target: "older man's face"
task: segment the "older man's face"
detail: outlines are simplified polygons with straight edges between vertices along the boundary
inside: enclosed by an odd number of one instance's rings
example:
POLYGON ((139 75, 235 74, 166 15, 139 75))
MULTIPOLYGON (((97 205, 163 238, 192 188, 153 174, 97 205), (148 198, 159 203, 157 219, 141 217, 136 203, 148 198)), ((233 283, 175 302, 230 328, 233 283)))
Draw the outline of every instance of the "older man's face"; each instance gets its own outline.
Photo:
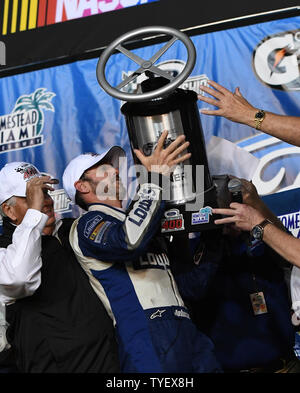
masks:
POLYGON ((44 191, 44 202, 43 207, 41 211, 48 216, 48 219, 45 226, 43 230, 43 233, 47 235, 51 235, 55 227, 56 218, 55 217, 54 206, 53 199, 52 199, 47 191, 44 191))
MULTIPOLYGON (((44 228, 43 233, 49 235, 53 232, 55 225, 55 217, 53 200, 52 199, 46 190, 44 192, 44 203, 41 211, 49 217, 44 228)), ((15 224, 18 225, 21 223, 28 209, 27 201, 25 197, 15 197, 16 203, 13 207, 13 211, 16 218, 15 224)))

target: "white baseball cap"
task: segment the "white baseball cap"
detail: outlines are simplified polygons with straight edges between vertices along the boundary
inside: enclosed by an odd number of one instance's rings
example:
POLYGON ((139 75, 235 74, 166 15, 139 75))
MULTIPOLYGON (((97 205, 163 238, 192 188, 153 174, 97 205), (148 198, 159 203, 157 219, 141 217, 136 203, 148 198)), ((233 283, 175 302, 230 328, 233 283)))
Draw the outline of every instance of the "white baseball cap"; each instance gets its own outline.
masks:
POLYGON ((0 173, 0 205, 7 200, 13 196, 26 197, 26 185, 29 180, 33 178, 42 176, 38 169, 32 164, 24 162, 14 162, 6 164, 1 170, 0 173))
POLYGON ((64 172, 62 177, 64 190, 72 201, 75 202, 76 189, 74 185, 76 181, 78 181, 85 171, 90 168, 104 159, 106 159, 116 168, 118 168, 119 162, 119 157, 125 157, 125 151, 121 147, 117 146, 113 146, 111 149, 107 150, 100 154, 94 153, 85 153, 78 156, 71 160, 67 166, 64 172))

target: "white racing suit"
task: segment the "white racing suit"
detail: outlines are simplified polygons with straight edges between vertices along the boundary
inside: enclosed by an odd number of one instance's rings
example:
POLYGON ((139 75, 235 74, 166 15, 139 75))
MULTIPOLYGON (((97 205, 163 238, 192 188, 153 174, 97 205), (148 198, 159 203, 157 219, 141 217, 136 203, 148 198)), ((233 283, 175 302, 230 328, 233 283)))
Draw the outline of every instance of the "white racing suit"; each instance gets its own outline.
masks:
POLYGON ((92 286, 106 308, 116 327, 121 367, 123 372, 154 373, 164 372, 168 373, 185 372, 217 372, 221 371, 214 354, 214 348, 210 339, 200 332, 192 322, 170 270, 170 263, 164 242, 155 238, 164 208, 164 204, 161 200, 162 189, 155 184, 148 183, 141 186, 138 199, 127 212, 102 204, 89 205, 89 211, 73 223, 70 234, 70 242, 81 265, 89 277, 92 286))

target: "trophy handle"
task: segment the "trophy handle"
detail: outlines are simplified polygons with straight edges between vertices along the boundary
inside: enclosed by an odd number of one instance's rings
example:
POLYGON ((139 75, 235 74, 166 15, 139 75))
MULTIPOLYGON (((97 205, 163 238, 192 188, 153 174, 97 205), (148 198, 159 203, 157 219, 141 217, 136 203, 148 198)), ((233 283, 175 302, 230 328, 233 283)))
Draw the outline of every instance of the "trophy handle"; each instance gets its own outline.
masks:
POLYGON ((131 102, 140 102, 163 96, 174 90, 185 81, 192 71, 194 67, 196 59, 196 51, 193 43, 187 35, 173 28, 161 26, 150 26, 136 29, 125 34, 114 40, 103 52, 98 61, 96 72, 98 81, 101 87, 110 95, 121 100, 131 102), (127 41, 142 35, 162 33, 166 35, 171 35, 172 37, 165 45, 148 60, 143 59, 132 52, 123 47, 122 44, 127 41), (110 56, 117 50, 135 62, 139 67, 133 74, 128 77, 117 86, 113 88, 107 81, 105 75, 105 68, 110 56), (167 72, 154 65, 154 64, 178 39, 184 44, 187 51, 188 57, 185 67, 175 78, 167 72), (138 94, 134 93, 125 93, 120 90, 139 75, 147 71, 157 75, 162 76, 170 81, 164 86, 152 91, 138 94))

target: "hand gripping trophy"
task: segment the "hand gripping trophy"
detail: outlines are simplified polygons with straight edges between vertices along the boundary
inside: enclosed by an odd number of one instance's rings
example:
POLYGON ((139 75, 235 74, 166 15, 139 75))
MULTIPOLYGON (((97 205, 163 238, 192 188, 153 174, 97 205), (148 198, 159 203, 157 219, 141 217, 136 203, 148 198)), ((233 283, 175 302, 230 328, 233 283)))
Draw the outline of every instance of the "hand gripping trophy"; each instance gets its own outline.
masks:
MULTIPOLYGON (((125 34, 113 41, 103 52, 99 59, 97 67, 97 78, 100 85, 109 95, 125 102, 120 109, 125 117, 132 150, 139 149, 146 155, 150 155, 154 149, 161 134, 164 130, 168 131, 167 144, 175 140, 178 135, 185 134, 190 144, 187 150, 192 154, 190 159, 175 167, 170 177, 169 188, 165 214, 161 224, 161 232, 168 235, 186 232, 197 232, 214 228, 211 209, 218 206, 217 184, 210 175, 202 127, 197 104, 198 98, 194 91, 182 89, 178 87, 187 79, 194 67, 196 59, 196 51, 193 43, 187 35, 173 28, 160 26, 152 26, 136 29, 125 34), (138 65, 137 70, 127 77, 115 87, 108 82, 105 75, 106 66, 109 58, 118 50, 138 65), (178 40, 184 45, 187 52, 187 61, 182 71, 175 76, 155 64, 160 57, 178 40), (142 58, 125 48, 124 44, 149 35, 165 35, 171 38, 148 60, 142 58), (121 90, 143 73, 146 77, 141 84, 138 92, 130 93, 121 90)), ((139 163, 135 157, 135 164, 139 163)))

